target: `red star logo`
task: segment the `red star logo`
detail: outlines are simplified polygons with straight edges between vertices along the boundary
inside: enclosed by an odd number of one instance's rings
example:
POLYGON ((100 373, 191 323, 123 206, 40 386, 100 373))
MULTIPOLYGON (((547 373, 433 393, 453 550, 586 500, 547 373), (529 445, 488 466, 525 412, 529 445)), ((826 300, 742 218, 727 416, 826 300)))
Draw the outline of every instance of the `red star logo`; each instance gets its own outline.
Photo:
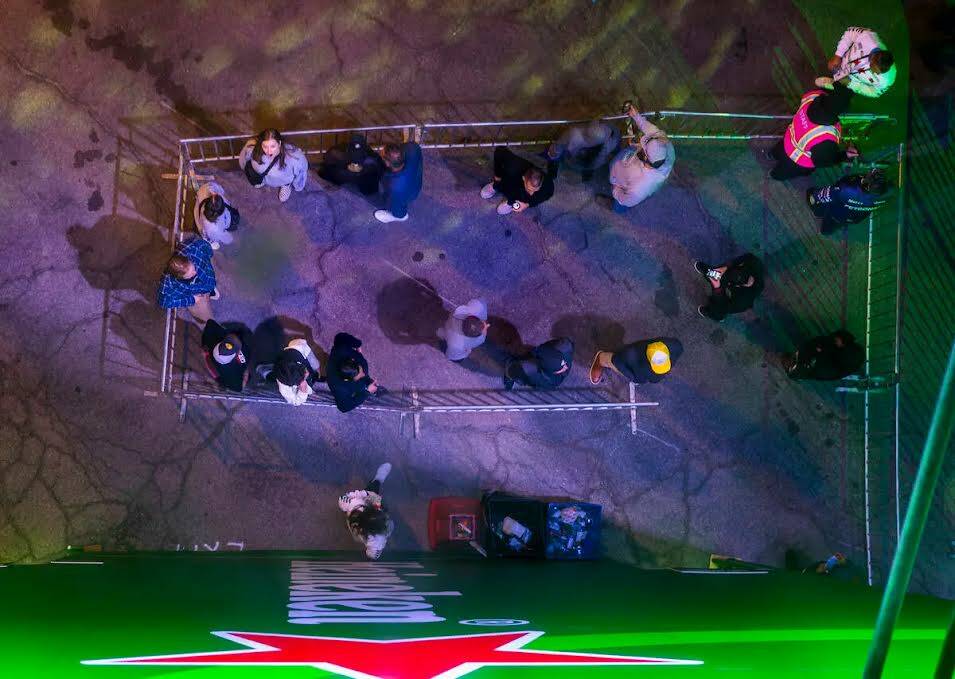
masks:
POLYGON ((212 632, 217 636, 244 645, 246 649, 195 654, 184 654, 82 661, 88 665, 227 666, 309 666, 357 679, 455 679, 484 666, 534 666, 555 665, 576 666, 613 665, 697 665, 701 661, 523 649, 525 645, 544 633, 528 631, 382 641, 378 640, 239 632, 212 632))

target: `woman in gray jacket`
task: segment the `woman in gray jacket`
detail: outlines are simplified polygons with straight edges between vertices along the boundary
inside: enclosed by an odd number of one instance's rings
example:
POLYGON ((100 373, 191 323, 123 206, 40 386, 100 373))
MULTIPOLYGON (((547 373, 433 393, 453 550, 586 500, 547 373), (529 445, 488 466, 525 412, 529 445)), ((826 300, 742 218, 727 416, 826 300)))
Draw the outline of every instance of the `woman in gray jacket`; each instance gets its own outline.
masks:
POLYGON ((265 186, 279 188, 278 198, 282 202, 288 201, 292 190, 302 191, 306 183, 308 171, 308 163, 304 152, 296 146, 284 141, 281 133, 277 129, 269 128, 261 132, 246 143, 239 155, 239 164, 252 185, 258 188, 265 186))
POLYGON ((232 232, 237 228, 239 221, 239 212, 227 202, 224 190, 218 182, 209 182, 202 185, 197 192, 194 210, 194 217, 197 230, 211 243, 212 248, 218 250, 221 244, 231 244, 233 240, 232 232))

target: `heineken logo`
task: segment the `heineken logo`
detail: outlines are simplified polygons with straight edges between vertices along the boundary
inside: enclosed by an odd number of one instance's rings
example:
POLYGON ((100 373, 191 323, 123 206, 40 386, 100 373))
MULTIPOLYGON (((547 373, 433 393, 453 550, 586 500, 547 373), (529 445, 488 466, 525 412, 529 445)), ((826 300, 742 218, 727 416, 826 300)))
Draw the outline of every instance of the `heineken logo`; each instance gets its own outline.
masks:
MULTIPOLYGON (((526 649, 526 645, 543 635, 541 631, 510 632, 388 640, 380 640, 243 632, 217 632, 212 634, 245 647, 237 650, 82 661, 86 665, 166 666, 301 666, 310 667, 357 679, 455 679, 487 666, 513 666, 542 667, 546 666, 699 665, 702 661, 526 649)), ((589 672, 580 676, 596 676, 589 672)))

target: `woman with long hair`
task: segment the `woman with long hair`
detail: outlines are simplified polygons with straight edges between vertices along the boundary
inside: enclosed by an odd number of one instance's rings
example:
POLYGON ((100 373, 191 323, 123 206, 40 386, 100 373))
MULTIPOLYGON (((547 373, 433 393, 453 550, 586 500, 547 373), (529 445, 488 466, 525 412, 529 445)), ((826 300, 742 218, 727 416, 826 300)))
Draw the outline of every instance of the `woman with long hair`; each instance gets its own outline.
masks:
POLYGON ((248 140, 239 155, 239 165, 252 185, 258 188, 265 186, 279 188, 278 197, 281 202, 287 201, 291 195, 292 189, 302 192, 306 183, 308 172, 308 163, 304 151, 284 140, 281 132, 273 128, 269 128, 262 131, 255 137, 248 140))

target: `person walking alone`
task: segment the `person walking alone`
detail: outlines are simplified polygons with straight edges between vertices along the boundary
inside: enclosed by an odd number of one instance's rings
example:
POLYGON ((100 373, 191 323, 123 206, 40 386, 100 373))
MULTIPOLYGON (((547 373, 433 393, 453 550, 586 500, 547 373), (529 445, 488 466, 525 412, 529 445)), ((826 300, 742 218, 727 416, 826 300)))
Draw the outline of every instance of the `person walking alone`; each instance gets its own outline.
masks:
POLYGON ((383 463, 378 469, 374 477, 363 490, 354 490, 339 496, 338 506, 346 515, 346 526, 355 541, 364 545, 367 558, 374 560, 379 559, 394 528, 394 524, 383 502, 382 485, 390 473, 392 467, 391 463, 383 463))

